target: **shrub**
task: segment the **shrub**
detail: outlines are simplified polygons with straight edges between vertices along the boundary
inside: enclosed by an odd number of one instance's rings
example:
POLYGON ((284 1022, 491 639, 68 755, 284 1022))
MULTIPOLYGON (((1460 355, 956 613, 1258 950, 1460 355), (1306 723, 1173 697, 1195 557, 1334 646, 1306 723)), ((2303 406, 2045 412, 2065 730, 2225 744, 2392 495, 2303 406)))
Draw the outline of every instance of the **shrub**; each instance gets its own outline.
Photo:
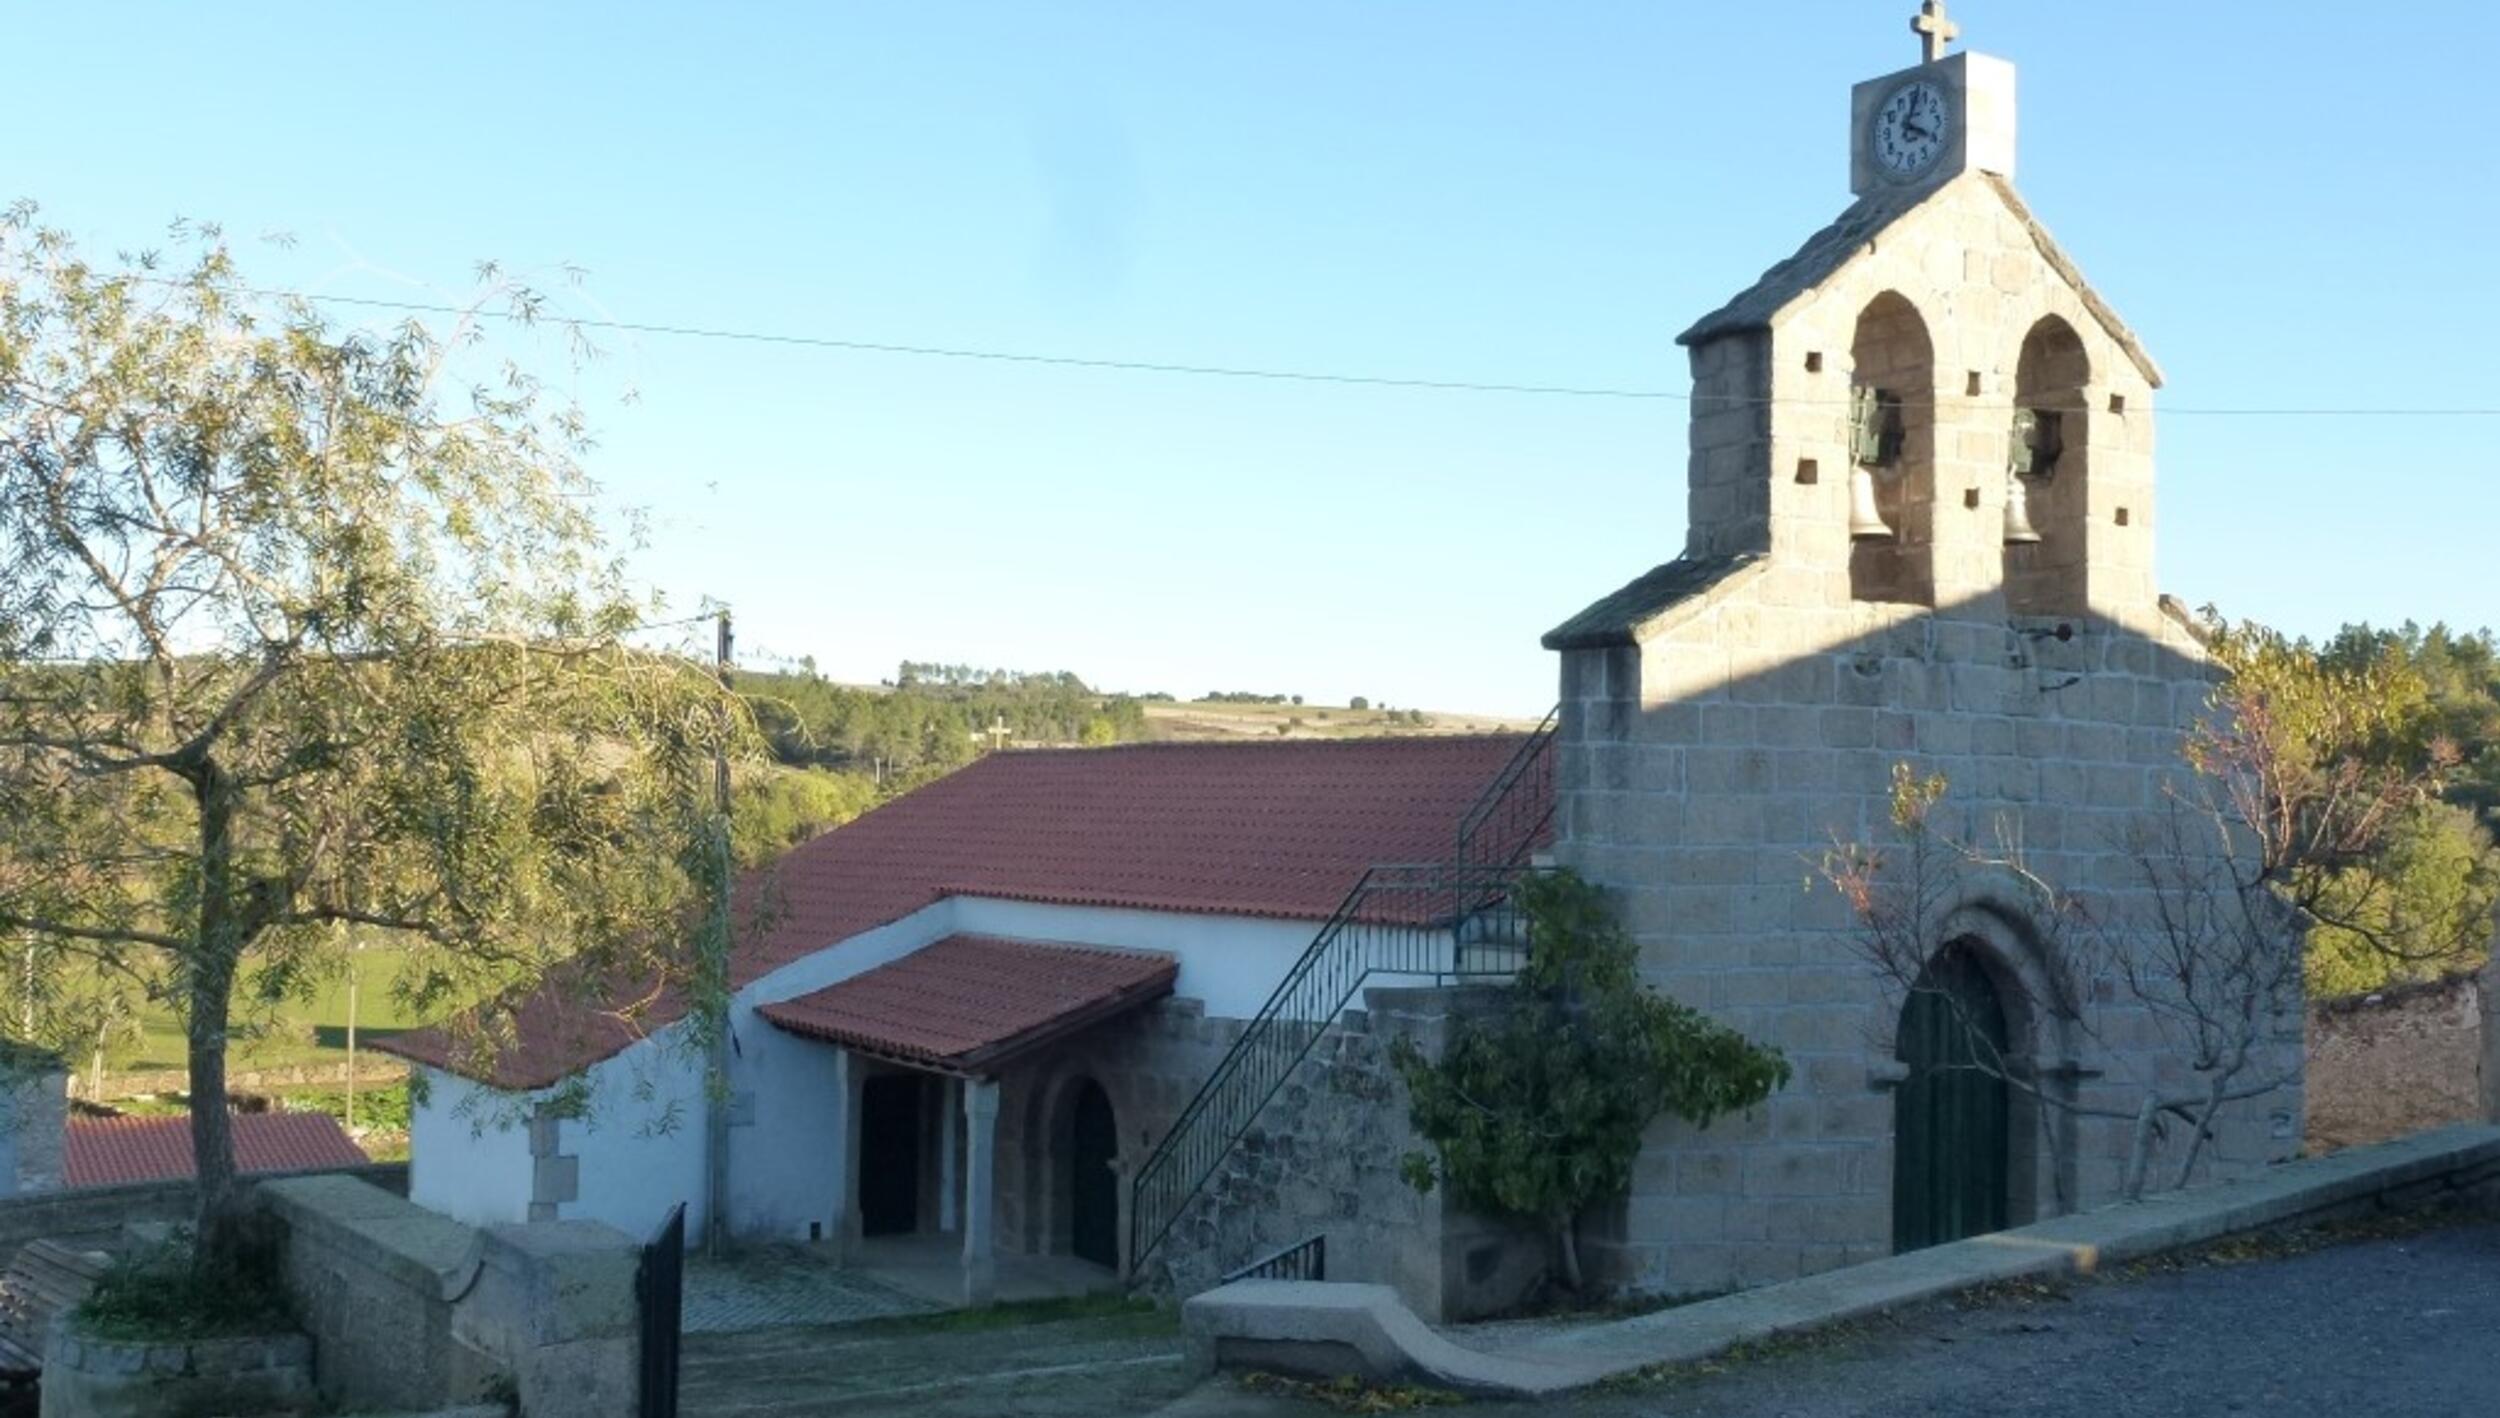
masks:
POLYGON ((76 1311, 78 1327, 97 1337, 118 1340, 189 1340, 280 1331, 294 1327, 286 1295, 276 1276, 275 1249, 266 1236, 252 1236, 230 1268, 204 1270, 194 1264, 193 1233, 179 1229, 160 1244, 139 1248, 115 1260, 76 1311))

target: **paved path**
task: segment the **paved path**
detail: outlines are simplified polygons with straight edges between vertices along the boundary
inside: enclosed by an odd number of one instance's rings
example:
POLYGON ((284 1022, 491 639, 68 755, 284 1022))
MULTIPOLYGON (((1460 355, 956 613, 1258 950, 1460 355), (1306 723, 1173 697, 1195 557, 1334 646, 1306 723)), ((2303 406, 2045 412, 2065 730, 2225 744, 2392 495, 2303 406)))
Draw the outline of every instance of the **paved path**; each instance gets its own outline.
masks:
POLYGON ((821 1251, 797 1246, 773 1246, 746 1250, 720 1262, 691 1254, 686 1271, 681 1329, 688 1334, 736 1332, 788 1326, 834 1324, 926 1312, 937 1307, 858 1273, 833 1266, 821 1251))
POLYGON ((817 1414, 856 1418, 999 1418, 1104 1418, 1155 1411, 1186 1393, 1190 1385, 1174 1320, 1167 1311, 980 1329, 901 1329, 879 1326, 819 1327, 736 1334, 689 1335, 682 1353, 681 1411, 688 1418, 806 1418, 817 1414))
MULTIPOLYGON (((2013 1286, 1986 1302, 1943 1300, 1622 1389, 1540 1400, 1535 1411, 1564 1418, 2191 1418, 2240 1413, 2276 1418, 2486 1418, 2500 1412, 2500 1223, 2482 1221, 2395 1238, 2354 1242, 2272 1260, 2151 1262, 2144 1273, 2084 1282, 2013 1286)), ((1219 1380, 1171 1412, 1201 1418, 1318 1414, 1326 1410, 1241 1393, 1219 1380)))

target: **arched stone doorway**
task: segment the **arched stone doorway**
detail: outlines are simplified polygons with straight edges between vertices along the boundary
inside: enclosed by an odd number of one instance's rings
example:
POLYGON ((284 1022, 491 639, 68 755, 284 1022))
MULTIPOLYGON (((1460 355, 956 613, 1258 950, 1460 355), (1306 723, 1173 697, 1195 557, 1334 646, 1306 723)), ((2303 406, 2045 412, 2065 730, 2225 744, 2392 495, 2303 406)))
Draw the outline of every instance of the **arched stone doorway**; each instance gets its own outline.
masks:
POLYGON ((1960 942, 1946 947, 1926 968, 1904 1002, 1897 1034, 1897 1053, 1908 1072, 1894 1092, 1894 1250, 1904 1252, 2006 1228, 2010 1216, 2011 1099, 2002 1072, 2010 1051, 2007 1014, 1995 984, 1975 949, 1960 942))
POLYGON ((1069 1167, 1069 1247, 1071 1254, 1115 1270, 1119 1263, 1119 1178, 1114 1164, 1117 1150, 1117 1122, 1108 1095, 1098 1082, 1088 1077, 1078 1084, 1069 1111, 1068 1131, 1063 1154, 1069 1167))

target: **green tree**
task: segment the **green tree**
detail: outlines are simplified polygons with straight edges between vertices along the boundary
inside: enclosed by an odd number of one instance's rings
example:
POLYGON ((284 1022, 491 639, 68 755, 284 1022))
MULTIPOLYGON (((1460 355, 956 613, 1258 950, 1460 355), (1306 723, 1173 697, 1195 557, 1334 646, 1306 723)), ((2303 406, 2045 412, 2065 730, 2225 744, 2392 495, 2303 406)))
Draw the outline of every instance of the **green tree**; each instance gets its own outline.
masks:
POLYGON ((1409 1038, 1396 1041, 1391 1060, 1410 1091, 1413 1125, 1438 1153, 1405 1158, 1406 1178, 1421 1191, 1442 1184, 1465 1207, 1522 1218, 1550 1229, 1567 1288, 1582 1288, 1575 1223, 1587 1205, 1625 1191, 1647 1126, 1663 1112, 1702 1126, 1723 1113, 1758 1105, 1790 1078, 1781 1054, 1641 985, 1636 950, 1600 890, 1566 871, 1529 876, 1518 890, 1533 946, 1526 964, 1490 1019, 1460 1021, 1438 1060, 1426 1058, 1409 1038))
POLYGON ((2420 803, 2394 822, 2367 868, 2342 868, 2332 887, 2350 924, 2322 921, 2311 930, 2307 950, 2308 989, 2313 997, 2353 996, 2477 966, 2483 958, 2500 895, 2500 857, 2473 812, 2441 801, 2420 803), (2414 943, 2399 953, 2380 948, 2382 940, 2414 943), (2424 948, 2445 941, 2453 950, 2424 948))
MULTIPOLYGON (((214 230, 177 230, 178 268, 145 254, 99 270, 21 207, 0 224, 0 859, 0 930, 112 969, 161 969, 186 1025, 203 1275, 233 1265, 239 1231, 226 1094, 226 1049, 238 993, 270 998, 305 986, 350 927, 412 947, 401 989, 417 1009, 494 997, 555 974, 605 1003, 608 983, 688 977, 697 1002, 719 998, 728 912, 705 888, 727 877, 728 832, 710 791, 714 750, 737 747, 743 719, 698 664, 626 650, 619 639, 640 617, 601 538, 578 457, 583 421, 482 344, 488 310, 529 321, 543 306, 489 271, 480 305, 439 336, 411 323, 377 335, 335 329, 307 303, 256 296, 214 230)), ((467 1025, 481 1057, 509 1035, 497 1004, 467 1025)))

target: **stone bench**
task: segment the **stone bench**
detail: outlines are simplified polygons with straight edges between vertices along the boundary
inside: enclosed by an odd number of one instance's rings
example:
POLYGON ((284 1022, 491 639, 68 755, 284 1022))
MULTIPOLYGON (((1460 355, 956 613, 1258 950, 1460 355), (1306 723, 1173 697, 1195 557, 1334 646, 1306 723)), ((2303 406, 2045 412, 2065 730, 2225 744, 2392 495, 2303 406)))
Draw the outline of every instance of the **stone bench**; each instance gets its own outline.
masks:
POLYGON ((24 1245, 0 1276, 0 1418, 31 1418, 38 1411, 43 1350, 53 1321, 82 1303, 110 1262, 103 1252, 78 1249, 54 1240, 36 1240, 24 1245))

